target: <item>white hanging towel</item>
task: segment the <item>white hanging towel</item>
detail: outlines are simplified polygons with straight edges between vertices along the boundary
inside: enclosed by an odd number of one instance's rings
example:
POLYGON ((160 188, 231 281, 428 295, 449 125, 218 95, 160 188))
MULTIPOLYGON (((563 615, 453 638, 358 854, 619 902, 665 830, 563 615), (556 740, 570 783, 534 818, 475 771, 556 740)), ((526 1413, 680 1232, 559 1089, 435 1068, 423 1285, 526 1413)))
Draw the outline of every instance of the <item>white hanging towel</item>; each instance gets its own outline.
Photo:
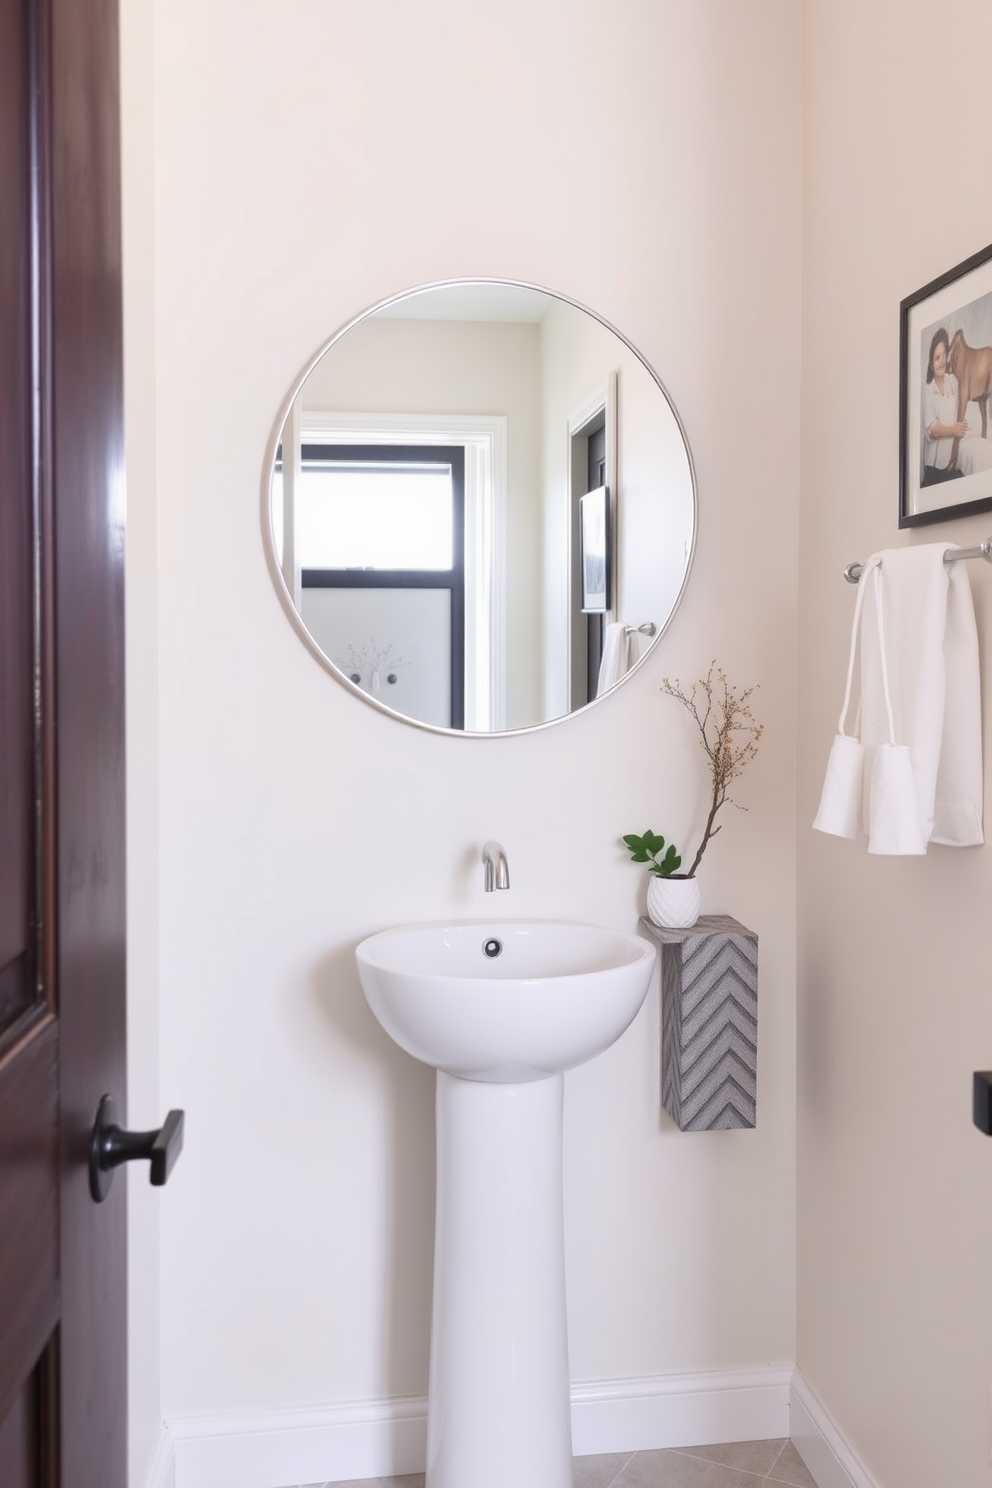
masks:
POLYGON ((851 839, 858 837, 861 822, 864 764, 864 748, 859 738, 860 718, 860 702, 858 707, 854 734, 847 734, 847 728, 860 629, 862 603, 868 588, 868 574, 877 564, 877 559, 870 559, 862 568, 855 605, 845 692, 836 734, 829 755, 819 808, 813 824, 814 828, 825 833, 851 839))
POLYGON ((629 646, 630 638, 625 624, 621 622, 607 624, 597 687, 597 696, 601 696, 608 688, 616 684, 626 673, 629 667, 629 646))
POLYGON ((859 585, 873 584, 875 604, 856 605, 847 695, 815 827, 847 836, 837 828, 856 820, 854 771, 838 784, 836 760, 848 710, 858 623, 861 618, 861 695, 859 713, 861 752, 861 815, 873 854, 923 853, 929 841, 959 846, 982 843, 982 792, 981 709, 977 632, 969 583, 963 564, 944 564, 945 543, 878 552, 864 567, 859 585))
MULTIPOLYGON (((896 741, 886 662, 879 555, 875 555, 863 566, 855 609, 845 693, 837 733, 830 753, 821 801, 814 828, 851 839, 857 836, 862 819, 868 834, 869 853, 893 855, 920 855, 926 852, 926 839, 922 832, 912 764, 908 748, 896 741), (884 702, 886 731, 877 744, 868 747, 859 739, 846 733, 859 635, 863 601, 869 590, 873 592, 878 654, 878 685, 884 702)), ((862 704, 858 704, 856 728, 860 726, 862 704)))

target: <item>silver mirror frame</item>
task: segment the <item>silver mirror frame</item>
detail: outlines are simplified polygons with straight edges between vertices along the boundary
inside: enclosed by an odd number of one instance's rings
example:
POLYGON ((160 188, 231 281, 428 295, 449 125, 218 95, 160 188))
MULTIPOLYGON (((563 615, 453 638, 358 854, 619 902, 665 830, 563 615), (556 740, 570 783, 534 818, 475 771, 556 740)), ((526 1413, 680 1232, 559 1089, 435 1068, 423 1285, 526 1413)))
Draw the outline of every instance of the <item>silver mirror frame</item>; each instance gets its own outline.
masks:
POLYGON ((594 708, 628 682, 644 665, 670 626, 681 605, 692 570, 698 536, 698 487, 691 447, 678 410, 656 370, 630 340, 608 320, 571 296, 526 281, 477 276, 427 282, 388 296, 358 313, 323 343, 301 371, 281 405, 266 445, 262 477, 261 504, 262 539, 268 568, 280 600, 295 631, 317 662, 339 685, 369 707, 405 725, 448 738, 492 739, 511 737, 558 726, 594 708), (284 424, 307 378, 330 349, 360 323, 389 306, 433 290, 474 286, 497 286, 531 291, 549 296, 591 317, 618 339, 643 366, 664 397, 679 430, 686 454, 692 493, 692 537, 682 582, 670 611, 645 650, 618 682, 589 702, 569 712, 519 728, 483 732, 449 728, 416 719, 393 708, 352 682, 323 652, 310 633, 297 610, 281 569, 272 516, 271 481, 284 424))

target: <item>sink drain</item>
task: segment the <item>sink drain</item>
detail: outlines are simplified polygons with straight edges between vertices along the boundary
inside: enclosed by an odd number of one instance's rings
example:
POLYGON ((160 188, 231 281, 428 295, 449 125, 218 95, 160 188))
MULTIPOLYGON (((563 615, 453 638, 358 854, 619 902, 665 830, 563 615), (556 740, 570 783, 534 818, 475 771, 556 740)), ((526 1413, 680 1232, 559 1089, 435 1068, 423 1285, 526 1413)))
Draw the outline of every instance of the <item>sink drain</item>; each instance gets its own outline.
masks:
POLYGON ((503 944, 498 938, 490 938, 483 944, 483 952, 487 958, 493 959, 499 956, 503 950, 503 944))

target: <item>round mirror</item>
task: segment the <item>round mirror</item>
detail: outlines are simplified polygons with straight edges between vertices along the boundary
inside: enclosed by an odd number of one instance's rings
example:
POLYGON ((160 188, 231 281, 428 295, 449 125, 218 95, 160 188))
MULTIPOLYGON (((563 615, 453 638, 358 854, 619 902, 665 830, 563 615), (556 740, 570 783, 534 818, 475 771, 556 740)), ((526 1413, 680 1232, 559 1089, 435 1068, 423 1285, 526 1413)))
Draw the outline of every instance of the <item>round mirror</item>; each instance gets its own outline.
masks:
POLYGON ((695 487, 691 460, 680 422, 658 378, 623 336, 574 302, 532 287, 499 281, 462 281, 430 286, 390 299, 336 335, 300 380, 280 424, 266 474, 266 520, 270 565, 296 628, 332 675, 369 701, 424 728, 474 733, 513 731, 549 723, 591 703, 630 674, 669 624, 687 580, 695 533, 695 487))

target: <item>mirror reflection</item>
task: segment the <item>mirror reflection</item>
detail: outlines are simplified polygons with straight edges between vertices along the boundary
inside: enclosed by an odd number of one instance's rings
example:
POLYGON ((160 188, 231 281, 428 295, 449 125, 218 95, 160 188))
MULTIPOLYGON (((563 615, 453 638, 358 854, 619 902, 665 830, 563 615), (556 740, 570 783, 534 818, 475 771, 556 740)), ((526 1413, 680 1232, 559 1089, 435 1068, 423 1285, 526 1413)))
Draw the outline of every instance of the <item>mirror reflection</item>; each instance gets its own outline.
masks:
POLYGON ((696 523, 692 465, 678 418, 657 378, 627 341, 592 314, 555 295, 513 283, 472 281, 433 286, 396 298, 358 320, 332 341, 300 383, 280 432, 271 479, 268 526, 273 566, 298 629, 333 674, 377 704, 427 728, 472 732, 512 731, 549 722, 582 707, 625 679, 664 631, 680 599, 690 564, 696 523))

